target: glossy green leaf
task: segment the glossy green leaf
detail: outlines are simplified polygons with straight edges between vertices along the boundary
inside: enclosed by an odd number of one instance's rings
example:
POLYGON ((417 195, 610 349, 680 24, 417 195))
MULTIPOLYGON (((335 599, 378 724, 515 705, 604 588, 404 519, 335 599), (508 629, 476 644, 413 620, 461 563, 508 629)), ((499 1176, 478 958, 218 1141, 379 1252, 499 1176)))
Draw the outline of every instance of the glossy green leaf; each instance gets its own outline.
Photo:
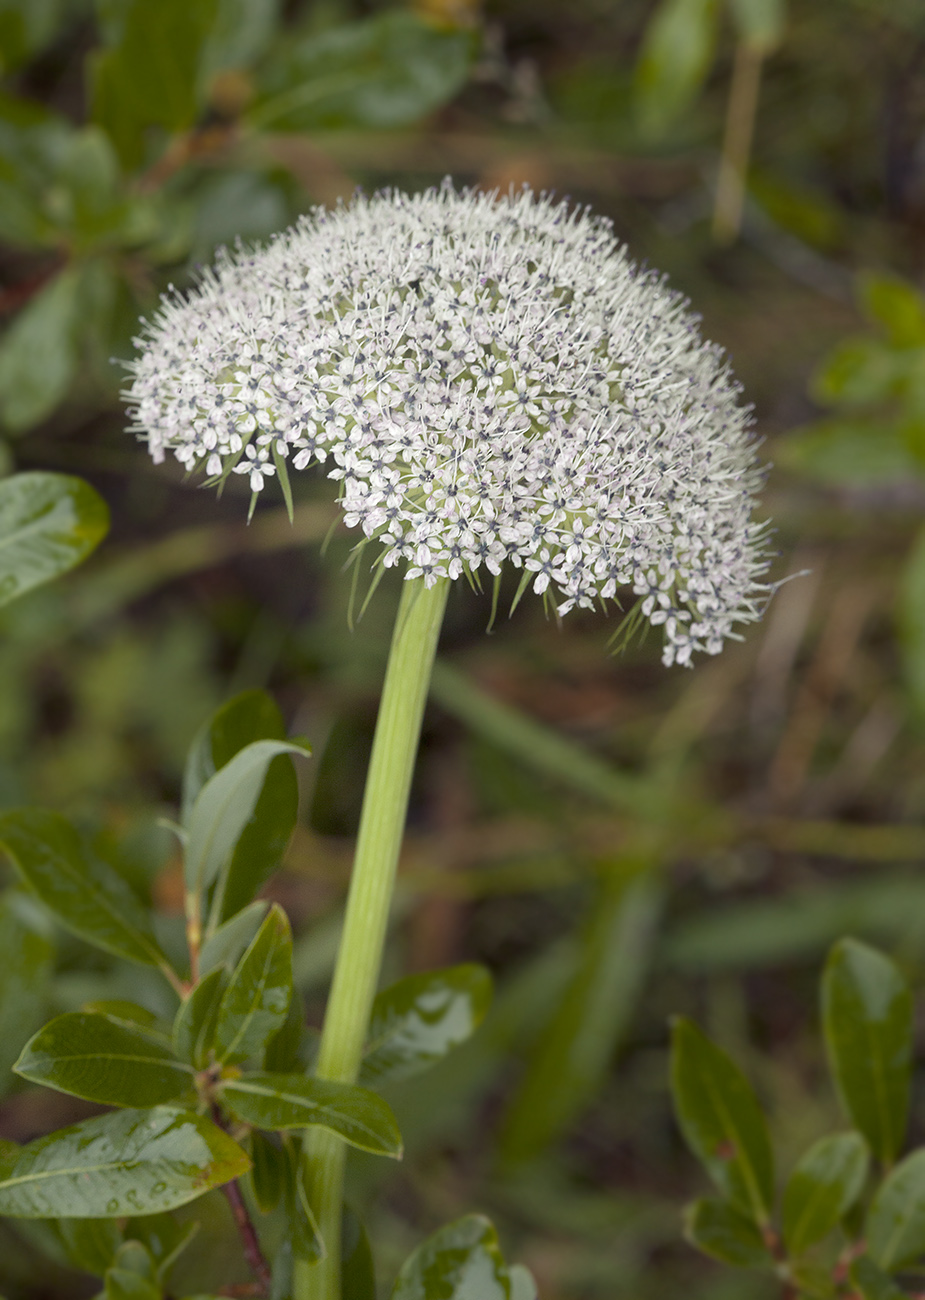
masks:
POLYGON ((865 1235, 871 1257, 884 1271, 891 1272, 904 1267, 925 1255, 925 1150, 920 1149, 907 1157, 892 1169, 875 1194, 866 1218, 865 1235))
POLYGON ((242 957, 230 980, 219 1005, 214 1037, 217 1060, 228 1063, 243 1061, 260 1054, 270 1039, 285 1022, 292 993, 292 941, 288 919, 280 907, 274 904, 257 934, 242 957))
POLYGON ((474 964, 464 964, 442 970, 409 976, 384 990, 375 998, 359 1082, 365 1086, 408 1077, 428 1067, 471 1036, 483 1019, 490 1005, 492 984, 490 974, 484 967, 474 964))
POLYGON ((255 1200, 262 1212, 268 1213, 274 1209, 279 1202, 285 1190, 288 1164, 286 1152, 263 1133, 255 1129, 250 1134, 251 1180, 255 1200))
POLYGON ((161 1022, 158 1016, 146 1008, 125 999, 103 999, 85 1003, 80 1009, 85 1012, 98 1014, 123 1023, 131 1027, 137 1027, 146 1030, 150 1036, 162 1035, 161 1022))
POLYGON ((442 27, 408 11, 395 10, 288 41, 263 71, 263 96, 248 115, 252 125, 275 130, 308 130, 320 127, 394 127, 414 122, 449 100, 463 87, 476 51, 472 33, 442 27))
POLYGON ((143 161, 146 128, 157 126, 173 133, 191 127, 198 113, 197 85, 201 52, 216 12, 216 0, 159 0, 155 5, 144 0, 128 0, 121 10, 118 30, 109 29, 115 40, 112 47, 97 54, 91 66, 93 117, 110 135, 125 165, 136 167, 143 161))
POLYGON ((865 1255, 853 1262, 850 1268, 849 1275, 852 1284, 861 1300, 906 1300, 907 1293, 900 1289, 890 1277, 875 1265, 871 1259, 865 1255))
POLYGON ((748 1268, 768 1267, 773 1261, 762 1235, 752 1219, 747 1218, 725 1202, 712 1199, 701 1199, 687 1206, 684 1215, 684 1235, 691 1245, 710 1257, 735 1267, 748 1268))
POLYGON ((27 884, 65 927, 95 946, 139 964, 166 967, 167 960, 156 942, 147 910, 125 880, 111 866, 96 855, 68 820, 48 810, 27 808, 0 815, 0 841, 27 884))
POLYGON ((307 758, 311 751, 290 741, 260 740, 247 745, 209 779, 201 789, 191 808, 186 826, 188 837, 185 862, 187 888, 191 892, 200 892, 211 884, 230 860, 237 843, 252 817, 272 760, 281 754, 299 754, 307 758))
POLYGON ((514 1162, 534 1156, 562 1133, 599 1091, 632 1016, 648 970, 662 900, 662 887, 649 873, 606 882, 595 901, 581 941, 575 972, 565 993, 533 1049, 522 1081, 508 1107, 500 1139, 504 1157, 514 1162))
MULTIPOLYGON (((298 808, 298 784, 292 764, 287 755, 279 755, 268 765, 252 815, 240 834, 230 865, 222 880, 222 896, 216 905, 220 918, 232 917, 248 904, 262 884, 277 870, 295 824, 298 808)), ((285 724, 276 702, 263 690, 250 690, 239 694, 217 711, 201 730, 191 748, 184 775, 183 803, 185 821, 204 783, 247 746, 258 740, 286 740, 285 724)))
POLYGON ((79 338, 82 272, 78 266, 71 266, 50 279, 23 307, 0 339, 0 423, 13 433, 20 433, 37 424, 51 413, 66 396, 76 372, 79 360, 79 338))
POLYGON ((909 989, 895 964, 875 950, 850 938, 836 944, 829 955, 822 981, 822 1007, 823 1025, 830 1066, 845 1112, 867 1140, 876 1158, 891 1163, 901 1147, 906 1130, 911 1066, 913 1005, 909 989))
POLYGON ((45 1017, 54 960, 54 948, 47 933, 48 922, 32 901, 17 891, 8 890, 0 899, 0 952, 4 956, 0 968, 0 1095, 6 1092, 13 1081, 10 1074, 14 1062, 28 1039, 45 1017))
POLYGON ((367 1234, 361 1220, 345 1205, 341 1237, 341 1300, 376 1300, 377 1295, 373 1257, 367 1234))
POLYGON ((846 1133, 823 1138, 812 1146, 801 1159, 790 1177, 784 1193, 782 1222, 784 1238, 789 1254, 796 1256, 823 1239, 834 1229, 860 1196, 867 1175, 869 1159, 867 1145, 858 1133, 846 1133))
POLYGON ((279 1131, 319 1126, 338 1134, 349 1144, 376 1154, 398 1157, 402 1154, 401 1137, 391 1109, 377 1094, 355 1086, 330 1082, 298 1074, 249 1073, 238 1079, 223 1080, 218 1084, 221 1103, 238 1119, 262 1129, 279 1131))
POLYGON ((216 929, 203 945, 200 955, 200 973, 204 975, 223 963, 230 969, 235 966, 263 923, 270 904, 262 899, 253 902, 216 929))
POLYGON ((16 1217, 35 1218, 79 1216, 101 1218, 153 1213, 172 1209, 248 1171, 248 1157, 230 1137, 204 1117, 164 1106, 151 1109, 113 1111, 40 1138, 4 1159, 0 1171, 0 1214, 16 1217))
POLYGON ((173 1027, 173 1045, 176 1056, 197 1069, 203 1069, 208 1062, 208 1054, 213 1045, 220 1003, 228 983, 228 975, 224 966, 219 966, 203 977, 185 998, 178 1009, 173 1027))
POLYGON ((469 1215, 440 1229, 427 1239, 409 1258, 402 1267, 392 1293, 392 1300, 510 1300, 510 1283, 494 1227, 485 1217, 469 1215))
POLYGON ((773 1158, 765 1119, 749 1081, 724 1051, 712 1043, 693 1023, 680 1018, 674 1021, 672 1039, 672 1090, 677 1121, 687 1142, 731 1206, 760 1225, 766 1224, 770 1216, 774 1192, 773 1158))
POLYGON ((188 1222, 180 1222, 170 1213, 159 1213, 130 1219, 125 1222, 123 1235, 126 1239, 141 1243, 154 1261, 156 1278, 163 1283, 177 1259, 197 1236, 200 1228, 199 1220, 195 1218, 188 1222))
POLYGON ((662 0, 647 27, 635 73, 635 99, 641 127, 651 135, 663 134, 688 109, 704 83, 713 58, 718 28, 719 6, 717 0, 662 0))
POLYGON ((91 553, 108 531, 109 517, 105 503, 95 490, 78 478, 46 472, 27 472, 0 481, 0 605, 5 604, 35 587, 59 576, 79 563, 91 553))
POLYGON ((193 1068, 176 1060, 169 1051, 145 1033, 102 1015, 77 1012, 58 1016, 36 1034, 24 1048, 14 1068, 19 1075, 32 1081, 94 1102, 131 1107, 153 1106, 173 1100, 192 1089, 194 1078, 193 1068))
POLYGON ((283 1134, 283 1143, 289 1165, 285 1195, 287 1226, 289 1230, 291 1250, 290 1259, 312 1261, 321 1258, 324 1253, 324 1247, 308 1196, 302 1169, 302 1139, 293 1139, 291 1135, 283 1134))

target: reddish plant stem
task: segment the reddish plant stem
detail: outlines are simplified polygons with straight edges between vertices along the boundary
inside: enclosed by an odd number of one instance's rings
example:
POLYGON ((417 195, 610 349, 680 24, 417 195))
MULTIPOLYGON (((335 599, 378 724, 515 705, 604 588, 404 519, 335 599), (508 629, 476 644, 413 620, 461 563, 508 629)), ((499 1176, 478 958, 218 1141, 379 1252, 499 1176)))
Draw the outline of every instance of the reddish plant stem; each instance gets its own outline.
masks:
POLYGON ((261 1287, 261 1294, 269 1295, 272 1277, 270 1269, 263 1255, 256 1232, 236 1179, 222 1186, 222 1190, 228 1200, 239 1234, 248 1264, 261 1287))

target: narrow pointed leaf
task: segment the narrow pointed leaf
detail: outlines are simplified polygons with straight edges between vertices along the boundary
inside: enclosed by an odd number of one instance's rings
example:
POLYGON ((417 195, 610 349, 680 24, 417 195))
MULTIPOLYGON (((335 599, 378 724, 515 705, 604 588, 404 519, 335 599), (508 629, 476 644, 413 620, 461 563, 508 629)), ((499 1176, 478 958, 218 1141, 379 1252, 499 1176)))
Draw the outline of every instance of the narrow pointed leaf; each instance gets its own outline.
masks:
POLYGON ((200 955, 200 974, 204 976, 217 966, 223 963, 230 968, 234 967, 264 921, 269 905, 266 900, 256 900, 216 929, 203 945, 200 955))
POLYGON ((766 1122, 750 1084, 732 1060, 691 1022, 679 1018, 673 1025, 672 1086, 676 1115, 684 1137, 724 1196, 741 1213, 763 1226, 770 1217, 774 1189, 773 1160, 766 1122))
POLYGON ((197 1069, 203 1069, 208 1062, 208 1054, 214 1043, 220 1002, 228 982, 228 973, 222 965, 207 974, 190 992, 181 1004, 177 1012, 173 1028, 173 1045, 176 1056, 197 1069))
POLYGON ((510 1300, 510 1282, 493 1224, 481 1215, 470 1215, 441 1228, 424 1242, 403 1265, 392 1293, 393 1300, 510 1300))
POLYGON ((876 1158, 890 1164, 901 1148, 906 1130, 911 1069, 913 1004, 910 990, 894 963, 875 950, 855 940, 845 939, 836 944, 829 955, 822 982, 822 1004, 823 1026, 830 1065, 845 1112, 867 1140, 876 1158))
POLYGON ((245 1153, 230 1137, 204 1117, 172 1108, 159 1108, 110 1112, 40 1138, 4 1159, 0 1171, 0 1214, 27 1218, 70 1217, 105 1218, 171 1210, 246 1172, 250 1164, 245 1153))
POLYGON ((920 1149, 904 1159, 891 1171, 876 1192, 866 1218, 865 1234, 872 1260, 888 1273, 909 1265, 925 1255, 925 1149, 920 1149))
POLYGON ((230 858, 253 814, 272 760, 282 754, 298 754, 308 758, 311 752, 303 746, 286 741, 260 740, 247 745, 209 779, 199 792, 190 811, 187 824, 188 838, 185 866, 187 889, 192 892, 202 891, 214 881, 230 858))
POLYGON ((242 957, 221 999, 215 1030, 215 1052, 220 1061, 229 1063, 242 1061, 259 1054, 285 1021, 292 993, 292 944, 290 927, 285 914, 278 905, 274 905, 254 939, 242 957))
POLYGON ((689 1243, 708 1256, 735 1267, 748 1268, 761 1268, 773 1264, 773 1260, 759 1230, 753 1220, 745 1217, 725 1202, 712 1199, 697 1200, 686 1208, 684 1218, 684 1234, 689 1243))
POLYGON ((263 1213, 268 1213, 274 1209, 280 1200, 285 1188, 288 1163, 286 1152, 272 1142, 265 1134, 255 1129, 250 1136, 250 1154, 252 1162, 251 1179, 255 1200, 263 1213))
POLYGON ((94 489, 80 479, 60 474, 41 472, 29 472, 14 475, 0 482, 0 606, 36 586, 52 579, 74 567, 92 552, 108 531, 109 516, 106 504, 94 489))
POLYGON ((193 1070, 175 1059, 170 1051, 140 1030, 98 1014, 79 1012, 64 1014, 54 1019, 33 1037, 23 1050, 14 1068, 20 1076, 84 1099, 101 1103, 132 1107, 154 1106, 177 1098, 192 1088, 194 1080, 193 1070))
POLYGON ((105 1300, 163 1300, 163 1291, 156 1284, 134 1272, 120 1268, 111 1268, 105 1273, 103 1296, 105 1300))
POLYGON ((376 1154, 399 1157, 402 1151, 401 1137, 392 1110, 378 1095, 360 1087, 326 1081, 302 1075, 252 1073, 235 1080, 223 1080, 219 1086, 221 1103, 239 1120, 266 1130, 286 1130, 320 1126, 335 1132, 351 1145, 376 1154))
POLYGON ((491 976, 484 966, 465 964, 443 970, 406 977, 379 994, 373 1005, 370 1027, 359 1082, 365 1086, 373 1086, 384 1081, 405 1078, 427 1068, 469 1037, 483 1020, 491 1000, 491 976))
MULTIPOLYGON (((220 918, 232 917, 251 900, 258 889, 277 869, 294 827, 298 809, 298 784, 292 763, 285 754, 269 762, 250 819, 242 830, 223 881, 223 896, 220 902, 220 918)), ((194 802, 204 784, 250 743, 263 740, 286 741, 286 729, 280 710, 270 695, 260 690, 248 690, 230 700, 210 718, 192 745, 184 774, 183 793, 183 822, 187 822, 194 802)))
POLYGON ((846 1133, 823 1138, 812 1146, 799 1162, 788 1182, 783 1199, 783 1232, 789 1255, 796 1256, 823 1239, 833 1230, 859 1197, 867 1175, 869 1159, 867 1145, 858 1133, 846 1133))
POLYGON ((16 809, 0 817, 0 842, 27 884, 65 927, 97 947, 143 965, 166 966, 168 961, 156 942, 146 908, 125 880, 108 864, 93 853, 76 830, 63 816, 42 809, 16 809))

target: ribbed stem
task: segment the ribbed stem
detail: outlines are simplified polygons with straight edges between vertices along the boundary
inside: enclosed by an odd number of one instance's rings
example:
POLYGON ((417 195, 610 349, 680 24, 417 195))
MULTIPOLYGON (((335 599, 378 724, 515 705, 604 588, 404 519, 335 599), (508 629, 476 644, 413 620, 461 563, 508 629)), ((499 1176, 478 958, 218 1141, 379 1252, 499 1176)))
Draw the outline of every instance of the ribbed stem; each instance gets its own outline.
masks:
MULTIPOLYGON (((343 932, 323 1028, 317 1070, 318 1078, 353 1084, 358 1074, 373 1000, 376 992, 421 725, 449 587, 446 578, 429 589, 419 581, 404 582, 386 673, 368 772, 343 932)), ((340 1300, 340 1234, 346 1147, 341 1140, 318 1128, 307 1135, 304 1177, 326 1248, 325 1258, 316 1263, 297 1262, 292 1300, 340 1300)))

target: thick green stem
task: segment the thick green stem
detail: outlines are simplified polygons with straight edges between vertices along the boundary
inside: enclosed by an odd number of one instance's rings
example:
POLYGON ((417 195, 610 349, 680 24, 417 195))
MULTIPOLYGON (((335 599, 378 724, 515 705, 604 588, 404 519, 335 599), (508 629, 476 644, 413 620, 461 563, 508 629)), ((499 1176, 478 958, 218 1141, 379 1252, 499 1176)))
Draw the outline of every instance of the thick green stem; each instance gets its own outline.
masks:
MULTIPOLYGON (((365 791, 343 933, 325 1018, 317 1068, 319 1078, 351 1084, 356 1081, 378 980, 420 731, 449 585, 446 578, 428 590, 420 581, 404 582, 385 679, 365 791)), ((346 1148, 341 1140, 319 1128, 308 1134, 304 1175, 326 1248, 325 1258, 317 1263, 297 1263, 292 1300, 340 1300, 340 1233, 346 1148)))

